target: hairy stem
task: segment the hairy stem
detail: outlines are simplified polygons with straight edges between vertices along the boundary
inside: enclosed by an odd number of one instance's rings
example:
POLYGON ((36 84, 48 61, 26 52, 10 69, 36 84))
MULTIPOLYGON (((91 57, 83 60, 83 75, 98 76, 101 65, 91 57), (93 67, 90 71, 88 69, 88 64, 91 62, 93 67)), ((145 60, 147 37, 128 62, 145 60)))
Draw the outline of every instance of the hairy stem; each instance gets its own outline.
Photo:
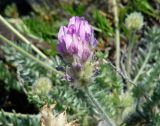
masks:
POLYGON ((132 64, 132 50, 134 46, 135 40, 134 41, 135 31, 131 31, 131 33, 129 33, 129 38, 128 49, 127 62, 126 66, 127 68, 127 74, 129 78, 130 76, 132 64))
POLYGON ((18 31, 10 24, 5 20, 7 19, 4 19, 0 14, 0 21, 9 29, 23 41, 27 44, 31 46, 31 48, 43 58, 46 60, 50 63, 52 63, 52 61, 42 52, 35 46, 27 39, 18 31))
POLYGON ((108 125, 109 126, 117 126, 115 124, 110 118, 107 114, 103 109, 97 100, 87 86, 84 90, 87 95, 92 102, 101 114, 103 114, 103 116, 106 121, 108 125))
POLYGON ((128 49, 128 53, 127 60, 128 58, 127 65, 127 74, 129 78, 130 76, 132 64, 132 55, 133 43, 134 42, 130 41, 128 49))
POLYGON ((18 46, 14 43, 6 38, 4 36, 0 35, 0 39, 7 43, 8 44, 13 47, 18 51, 28 57, 34 61, 38 63, 45 68, 52 71, 53 72, 54 72, 63 76, 64 74, 62 72, 58 71, 46 63, 33 56, 33 55, 29 53, 22 48, 18 46))
POLYGON ((0 111, 0 115, 2 115, 6 116, 11 117, 15 116, 19 118, 27 118, 25 119, 30 118, 34 118, 39 116, 37 115, 28 114, 14 113, 8 112, 0 111))
POLYGON ((133 81, 135 83, 136 83, 143 71, 145 67, 148 62, 149 59, 152 51, 152 44, 149 49, 149 51, 143 63, 136 76, 133 81))
POLYGON ((120 40, 119 25, 119 21, 118 12, 118 8, 116 0, 112 0, 113 4, 113 11, 114 15, 115 29, 115 36, 116 50, 116 66, 119 71, 120 68, 120 40))

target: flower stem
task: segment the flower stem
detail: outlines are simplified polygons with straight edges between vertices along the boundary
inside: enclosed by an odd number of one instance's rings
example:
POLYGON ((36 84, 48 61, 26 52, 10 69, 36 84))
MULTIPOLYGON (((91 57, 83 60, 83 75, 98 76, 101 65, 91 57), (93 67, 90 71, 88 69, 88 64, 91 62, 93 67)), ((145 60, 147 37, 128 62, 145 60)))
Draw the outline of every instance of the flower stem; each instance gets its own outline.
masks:
POLYGON ((118 10, 118 8, 116 0, 112 0, 113 4, 113 11, 114 15, 115 29, 115 36, 116 50, 116 67, 119 71, 120 67, 120 40, 119 25, 118 10))
POLYGON ((107 121, 108 126, 117 126, 115 124, 110 118, 107 114, 103 109, 97 100, 87 86, 84 90, 87 95, 92 102, 101 114, 103 114, 103 118, 107 121))
POLYGON ((127 60, 128 58, 127 67, 127 72, 129 78, 130 76, 130 75, 132 64, 132 52, 133 46, 133 42, 131 42, 130 44, 129 42, 128 53, 127 60))
POLYGON ((27 39, 18 31, 10 24, 7 22, 5 18, 3 18, 0 14, 0 21, 9 29, 23 41, 27 44, 30 45, 33 50, 39 54, 39 55, 50 63, 52 63, 52 61, 42 52, 35 46, 27 39))
POLYGON ((132 64, 132 50, 134 46, 135 41, 134 36, 135 38, 135 31, 131 31, 129 34, 129 38, 128 49, 127 64, 126 63, 127 71, 126 69, 128 77, 130 77, 130 75, 132 64))
POLYGON ((62 72, 58 71, 46 63, 33 56, 33 55, 29 53, 22 48, 18 46, 14 43, 6 38, 4 36, 0 35, 0 39, 2 40, 8 44, 13 47, 18 51, 20 52, 34 61, 38 63, 45 68, 54 72, 63 76, 64 74, 62 72))

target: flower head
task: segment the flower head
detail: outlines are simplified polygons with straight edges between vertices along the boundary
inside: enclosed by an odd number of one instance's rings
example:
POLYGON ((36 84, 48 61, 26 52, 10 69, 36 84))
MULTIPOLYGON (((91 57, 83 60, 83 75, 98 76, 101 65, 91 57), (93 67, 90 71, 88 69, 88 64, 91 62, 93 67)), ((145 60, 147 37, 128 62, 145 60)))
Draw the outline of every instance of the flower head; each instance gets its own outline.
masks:
POLYGON ((142 14, 137 12, 134 12, 129 15, 127 17, 125 21, 125 23, 126 27, 130 30, 140 30, 142 28, 143 24, 143 18, 142 14))
POLYGON ((75 58, 81 62, 84 62, 88 60, 92 55, 92 51, 91 51, 96 45, 96 40, 94 37, 93 29, 92 28, 90 24, 84 18, 80 17, 72 17, 69 22, 68 26, 61 26, 60 30, 58 34, 58 43, 57 48, 60 54, 61 54, 65 57, 70 57, 75 58))

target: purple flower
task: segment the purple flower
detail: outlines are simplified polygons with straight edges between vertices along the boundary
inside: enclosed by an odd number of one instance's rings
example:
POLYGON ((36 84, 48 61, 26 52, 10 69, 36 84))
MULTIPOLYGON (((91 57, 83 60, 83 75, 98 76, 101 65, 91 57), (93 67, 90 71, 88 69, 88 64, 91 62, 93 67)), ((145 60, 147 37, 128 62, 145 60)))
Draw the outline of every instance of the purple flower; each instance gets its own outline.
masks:
POLYGON ((94 32, 90 24, 84 18, 75 16, 71 18, 67 26, 61 26, 61 27, 58 34, 58 40, 57 49, 59 53, 60 53, 64 60, 68 65, 66 66, 66 70, 65 79, 71 83, 76 87, 80 87, 85 85, 83 84, 86 83, 91 80, 93 69, 93 64, 91 61, 93 54, 93 50, 96 46, 96 40, 94 37, 94 32))
POLYGON ((75 16, 71 18, 67 27, 65 26, 61 26, 61 27, 58 34, 58 43, 57 48, 59 53, 65 58, 65 56, 69 57, 68 56, 81 62, 86 62, 92 55, 92 49, 95 48, 96 44, 96 40, 94 37, 94 33, 92 28, 90 24, 84 18, 75 16))

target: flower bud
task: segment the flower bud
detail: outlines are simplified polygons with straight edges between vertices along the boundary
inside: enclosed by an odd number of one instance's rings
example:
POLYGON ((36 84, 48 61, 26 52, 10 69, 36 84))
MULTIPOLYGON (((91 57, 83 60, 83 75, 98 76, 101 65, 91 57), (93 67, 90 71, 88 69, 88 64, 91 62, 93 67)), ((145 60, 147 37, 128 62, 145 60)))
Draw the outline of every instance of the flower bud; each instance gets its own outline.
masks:
POLYGON ((130 30, 140 30, 142 28, 143 24, 143 18, 142 14, 137 12, 134 12, 129 15, 127 17, 125 21, 125 23, 126 27, 130 30))
POLYGON ((41 78, 37 79, 33 85, 32 90, 33 88, 33 93, 34 93, 41 96, 45 95, 49 95, 48 94, 52 87, 52 83, 50 79, 46 77, 39 77, 41 78))

